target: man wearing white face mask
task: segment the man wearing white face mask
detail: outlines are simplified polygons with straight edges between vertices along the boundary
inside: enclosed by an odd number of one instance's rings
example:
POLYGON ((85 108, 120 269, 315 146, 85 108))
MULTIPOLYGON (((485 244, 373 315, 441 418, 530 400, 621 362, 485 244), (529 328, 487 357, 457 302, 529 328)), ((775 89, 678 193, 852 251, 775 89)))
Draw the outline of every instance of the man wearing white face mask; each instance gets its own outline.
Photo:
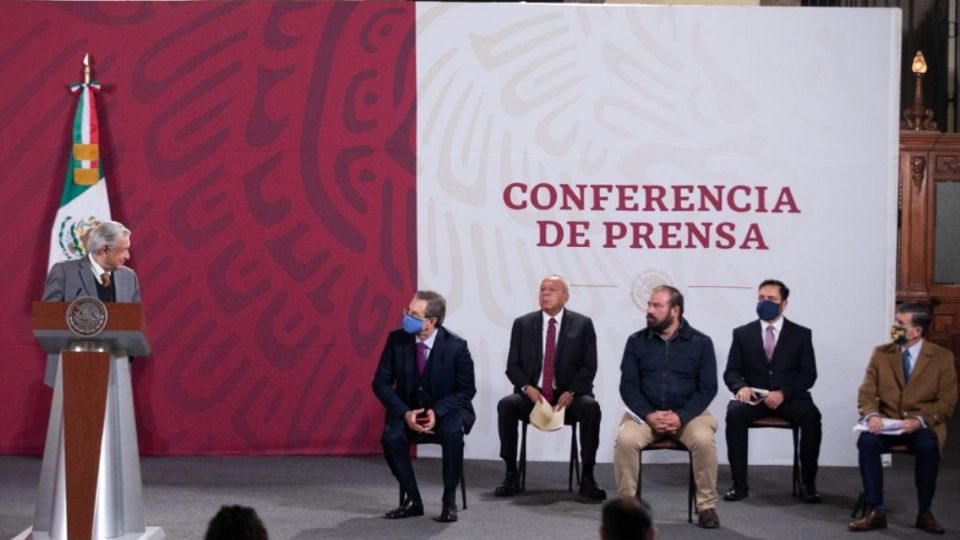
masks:
POLYGON ((726 501, 736 501, 748 497, 747 470, 748 428, 752 422, 762 417, 773 416, 783 418, 800 428, 799 454, 801 470, 800 500, 809 503, 820 503, 821 497, 815 486, 822 433, 821 415, 809 392, 817 377, 811 330, 786 319, 783 314, 788 304, 789 289, 782 281, 767 279, 758 288, 757 320, 735 329, 723 381, 735 396, 728 406, 726 421, 726 438, 733 485, 723 496, 726 501), (755 389, 769 392, 760 397, 755 389))
POLYGON ((957 379, 952 352, 925 339, 931 320, 931 312, 921 304, 907 302, 897 306, 892 334, 893 342, 875 348, 858 393, 859 414, 867 424, 868 431, 861 433, 858 440, 859 464, 867 512, 864 518, 849 524, 851 532, 885 528, 887 524, 883 495, 883 476, 881 456, 890 446, 906 444, 915 455, 915 481, 917 490, 918 510, 915 526, 927 532, 943 534, 945 529, 933 516, 931 509, 941 455, 946 436, 946 424, 957 402, 957 379), (884 419, 902 420, 902 433, 898 435, 881 434, 884 419))
POLYGON ((404 312, 402 327, 389 333, 372 383, 373 391, 386 409, 385 424, 381 440, 388 465, 399 483, 404 495, 401 506, 385 514, 386 519, 400 519, 423 515, 423 504, 409 456, 410 435, 430 432, 439 435, 442 452, 443 482, 442 510, 437 522, 454 522, 458 519, 455 497, 461 463, 463 459, 464 435, 469 432, 476 418, 471 402, 476 392, 473 363, 466 341, 443 327, 446 302, 442 295, 432 291, 418 291, 404 312))

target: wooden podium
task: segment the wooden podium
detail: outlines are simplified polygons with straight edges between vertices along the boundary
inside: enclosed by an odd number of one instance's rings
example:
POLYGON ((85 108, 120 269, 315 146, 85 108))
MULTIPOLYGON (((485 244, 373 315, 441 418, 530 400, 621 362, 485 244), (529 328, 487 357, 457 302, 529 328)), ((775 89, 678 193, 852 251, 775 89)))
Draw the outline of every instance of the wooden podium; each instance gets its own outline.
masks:
POLYGON ((105 303, 107 309, 106 326, 98 333, 89 337, 76 334, 68 327, 67 318, 71 302, 50 303, 34 302, 33 307, 33 333, 46 353, 59 356, 33 527, 24 537, 39 540, 159 539, 165 537, 161 528, 145 527, 142 506, 142 491, 130 372, 130 356, 145 356, 151 352, 143 331, 142 305, 133 303, 105 303))

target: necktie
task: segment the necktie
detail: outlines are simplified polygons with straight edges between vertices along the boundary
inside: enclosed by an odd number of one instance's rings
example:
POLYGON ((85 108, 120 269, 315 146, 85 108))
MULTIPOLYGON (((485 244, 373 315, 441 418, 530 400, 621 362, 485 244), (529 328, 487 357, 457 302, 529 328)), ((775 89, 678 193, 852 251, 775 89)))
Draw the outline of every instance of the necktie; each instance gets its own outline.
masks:
POLYGON ((416 343, 417 361, 417 366, 418 374, 422 374, 427 360, 428 353, 428 349, 425 343, 421 341, 416 343))
POLYGON ((903 367, 903 371, 905 380, 908 384, 910 378, 911 372, 911 355, 909 349, 904 349, 902 355, 903 367))
POLYGON ((768 325, 766 330, 764 342, 764 348, 767 360, 771 362, 776 342, 775 337, 774 329, 773 325, 768 325))
POLYGON ((101 279, 103 287, 110 287, 111 283, 111 276, 110 272, 105 272, 101 275, 101 279))
POLYGON ((551 317, 549 320, 544 355, 542 395, 548 402, 553 403, 553 396, 554 364, 556 348, 556 319, 551 317))

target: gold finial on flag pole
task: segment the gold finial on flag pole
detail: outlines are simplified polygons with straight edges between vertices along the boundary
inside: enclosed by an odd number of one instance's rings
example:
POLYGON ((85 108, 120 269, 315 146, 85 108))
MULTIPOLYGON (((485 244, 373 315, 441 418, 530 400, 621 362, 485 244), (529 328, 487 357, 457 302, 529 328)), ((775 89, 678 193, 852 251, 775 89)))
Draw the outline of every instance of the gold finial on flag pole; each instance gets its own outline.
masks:
POLYGON ((91 82, 91 78, 93 61, 89 53, 86 53, 83 58, 84 72, 84 80, 85 84, 89 84, 91 82))

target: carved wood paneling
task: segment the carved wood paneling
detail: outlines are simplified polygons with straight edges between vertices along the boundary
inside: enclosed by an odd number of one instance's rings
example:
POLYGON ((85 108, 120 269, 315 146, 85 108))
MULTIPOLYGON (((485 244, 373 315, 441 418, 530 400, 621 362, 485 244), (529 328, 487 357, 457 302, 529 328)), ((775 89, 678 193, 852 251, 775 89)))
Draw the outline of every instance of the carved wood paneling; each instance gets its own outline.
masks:
POLYGON ((899 194, 898 206, 900 213, 898 236, 897 302, 909 300, 934 305, 934 316, 929 338, 933 342, 953 350, 960 371, 960 284, 937 284, 933 282, 934 271, 936 184, 940 181, 957 181, 960 177, 960 134, 927 133, 911 131, 901 131, 900 143, 899 194))
POLYGON ((926 170, 926 165, 927 161, 925 156, 914 155, 910 157, 910 175, 911 181, 915 189, 921 189, 926 170))
POLYGON ((935 170, 935 174, 937 178, 949 177, 960 178, 960 155, 936 155, 935 170))

